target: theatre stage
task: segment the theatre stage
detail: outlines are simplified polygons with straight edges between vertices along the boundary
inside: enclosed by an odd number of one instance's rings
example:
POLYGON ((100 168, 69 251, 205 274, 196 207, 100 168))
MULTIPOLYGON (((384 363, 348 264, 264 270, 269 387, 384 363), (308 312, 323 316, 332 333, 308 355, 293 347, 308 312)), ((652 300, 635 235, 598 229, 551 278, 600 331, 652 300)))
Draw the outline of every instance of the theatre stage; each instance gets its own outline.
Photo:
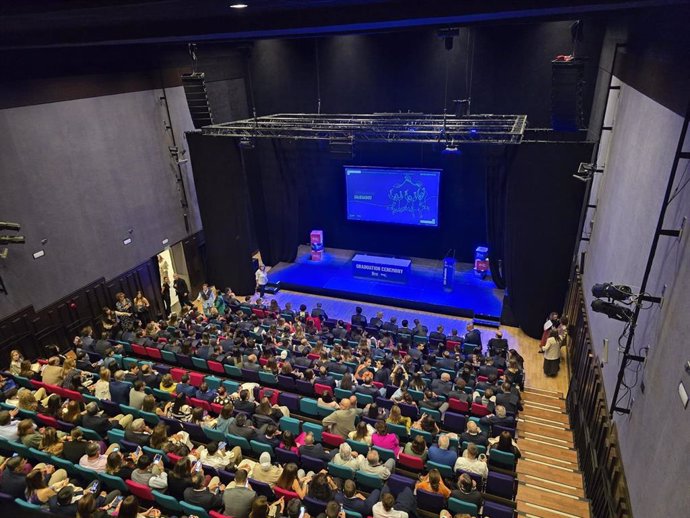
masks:
POLYGON ((309 246, 303 245, 298 248, 297 260, 293 263, 280 263, 268 271, 269 282, 280 282, 282 288, 298 292, 362 301, 469 318, 474 318, 499 322, 503 304, 504 291, 496 288, 488 275, 484 280, 475 275, 471 264, 457 262, 452 291, 444 291, 442 283, 442 260, 411 258, 412 264, 407 284, 353 276, 351 259, 357 252, 350 250, 326 248, 322 262, 311 262, 309 246))

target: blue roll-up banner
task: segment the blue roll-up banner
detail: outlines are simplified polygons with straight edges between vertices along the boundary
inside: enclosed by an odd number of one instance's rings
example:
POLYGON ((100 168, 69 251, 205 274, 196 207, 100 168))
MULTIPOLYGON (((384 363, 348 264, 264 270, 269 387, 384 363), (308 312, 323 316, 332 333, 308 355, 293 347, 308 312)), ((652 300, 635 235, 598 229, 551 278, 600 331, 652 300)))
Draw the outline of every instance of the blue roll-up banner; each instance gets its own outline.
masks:
POLYGON ((444 257, 443 272, 443 284, 444 290, 451 291, 453 286, 456 259, 452 257, 444 257))

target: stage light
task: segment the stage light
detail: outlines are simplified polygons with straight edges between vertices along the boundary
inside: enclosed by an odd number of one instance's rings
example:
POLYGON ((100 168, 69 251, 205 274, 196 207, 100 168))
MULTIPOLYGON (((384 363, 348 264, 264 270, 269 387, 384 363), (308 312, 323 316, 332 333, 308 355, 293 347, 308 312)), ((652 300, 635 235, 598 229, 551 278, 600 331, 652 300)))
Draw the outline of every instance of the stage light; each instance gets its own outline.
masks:
POLYGON ((596 284, 592 286, 591 291, 593 296, 597 298, 605 298, 617 301, 625 301, 629 299, 633 296, 633 291, 629 286, 621 285, 614 285, 611 283, 605 283, 601 284, 596 284))
POLYGON ((603 313, 609 318, 624 322, 630 322, 633 317, 633 312, 629 309, 611 302, 607 302, 600 299, 596 299, 591 304, 592 310, 597 313, 603 313))
POLYGON ((455 145, 447 145, 441 152, 442 154, 447 155, 459 155, 462 153, 460 149, 455 145))
POLYGON ((0 230, 17 231, 19 231, 21 228, 20 224, 12 222, 4 222, 0 221, 0 230))
POLYGON ((239 147, 242 149, 253 149, 255 148, 255 144, 254 139, 244 137, 240 139, 239 143, 239 147))
POLYGON ((241 3, 237 3, 235 4, 231 4, 230 7, 234 9, 243 9, 249 6, 246 4, 241 3))
POLYGON ((0 244, 24 244, 25 242, 25 237, 23 236, 0 236, 0 244))

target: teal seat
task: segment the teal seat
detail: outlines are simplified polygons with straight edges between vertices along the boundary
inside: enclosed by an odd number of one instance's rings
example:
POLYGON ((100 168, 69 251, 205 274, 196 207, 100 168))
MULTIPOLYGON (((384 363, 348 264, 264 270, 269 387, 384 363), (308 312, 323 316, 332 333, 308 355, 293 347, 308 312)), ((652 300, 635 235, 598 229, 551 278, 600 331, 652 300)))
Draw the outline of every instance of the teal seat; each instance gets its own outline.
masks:
POLYGON ((148 446, 143 446, 142 450, 151 457, 152 460, 155 455, 161 455, 163 462, 167 462, 168 460, 166 453, 162 450, 153 448, 148 446))
POLYGON ((337 388, 335 388, 334 393, 335 399, 339 400, 352 397, 352 392, 348 390, 337 388))
MULTIPOLYGON (((480 445, 476 445, 479 454, 486 454, 487 450, 488 449, 484 446, 480 445)), ((467 447, 469 443, 467 441, 463 441, 462 444, 462 451, 463 451, 468 448, 467 447)))
POLYGON ((377 476, 372 474, 366 473, 358 470, 355 474, 355 479, 357 484, 369 489, 381 489, 383 486, 383 480, 377 476))
POLYGON ((311 416, 318 416, 318 405, 317 401, 311 398, 301 398, 299 403, 300 413, 311 416))
POLYGON ((335 411, 335 409, 334 408, 326 407, 320 405, 319 404, 317 408, 319 417, 325 417, 329 415, 335 411))
POLYGON ((34 459, 39 462, 46 463, 52 463, 52 456, 40 450, 33 448, 29 448, 29 455, 34 459))
POLYGON ((427 343, 427 338, 426 336, 414 335, 413 338, 413 343, 416 344, 423 344, 427 343))
POLYGON ((265 371, 259 371, 259 380, 262 385, 269 385, 273 386, 278 384, 278 379, 273 373, 265 371))
POLYGON ((478 509, 477 505, 454 498, 449 498, 448 503, 448 508, 450 512, 454 514, 461 513, 465 513, 471 516, 478 516, 478 509))
POLYGON ((177 364, 177 358, 175 353, 171 351, 168 351, 164 349, 160 350, 162 358, 166 363, 175 364, 177 364))
POLYGON ((352 450, 358 452, 358 453, 366 456, 368 454, 370 447, 366 443, 349 439, 345 440, 350 446, 352 450))
POLYGON ((154 413, 150 412, 139 411, 139 414, 141 418, 143 418, 146 423, 150 426, 154 427, 159 423, 160 419, 158 415, 154 413))
POLYGON ((114 354, 113 357, 114 358, 116 363, 120 369, 122 368, 123 364, 123 356, 120 354, 114 354))
POLYGON ((489 464, 500 468, 507 469, 512 471, 515 469, 516 461, 515 455, 512 453, 499 450, 494 448, 490 451, 489 458, 489 464))
POLYGON ((22 419, 30 419, 35 421, 37 414, 37 412, 24 409, 18 409, 18 416, 22 419))
POLYGON ((229 376, 236 379, 241 379, 243 378, 242 373, 240 368, 233 365, 230 365, 224 362, 223 366, 226 373, 229 376))
POLYGON ((13 376, 16 383, 20 386, 26 388, 30 390, 34 390, 34 387, 31 382, 29 378, 24 377, 22 376, 17 375, 13 376))
POLYGON ((173 497, 160 492, 156 490, 152 490, 155 501, 159 506, 165 510, 175 514, 184 512, 184 509, 178 501, 173 497))
POLYGON ((30 448, 27 447, 22 443, 15 441, 7 441, 10 448, 24 458, 30 458, 30 448))
POLYGON ((226 390, 228 394, 232 394, 238 391, 240 386, 240 384, 234 381, 228 380, 222 380, 222 385, 226 390))
POLYGON ((329 372, 329 375, 335 379, 333 380, 340 381, 341 381, 343 377, 343 374, 341 373, 333 372, 329 372))
POLYGON ((180 506, 182 507, 184 514, 191 516, 195 516, 199 518, 210 518, 209 514, 201 507, 195 505, 189 504, 184 501, 180 501, 180 506))
POLYGON ((374 447, 372 449, 378 452, 380 460, 383 462, 390 459, 396 460, 395 453, 393 450, 388 449, 376 446, 372 446, 374 447))
POLYGON ((140 411, 134 407, 127 405, 121 404, 120 407, 121 412, 126 415, 129 414, 133 415, 135 419, 139 417, 140 417, 140 411))
POLYGON ((393 433, 397 435, 399 439, 405 440, 410 436, 405 425, 396 424, 388 422, 387 425, 388 430, 393 433))
POLYGON ((125 494, 127 494, 129 491, 128 487, 122 478, 102 472, 97 474, 98 479, 110 490, 119 490, 125 494))
POLYGON ((208 365, 206 360, 198 357, 192 356, 191 358, 194 368, 206 371, 207 369, 208 371, 208 365))
POLYGON ((100 399, 90 394, 84 393, 83 392, 82 396, 86 405, 90 402, 94 402, 98 405, 100 403, 100 399))
POLYGON ((285 417, 280 418, 279 425, 280 430, 283 431, 289 430, 291 432, 297 437, 300 433, 300 421, 294 418, 283 416, 285 417))
POLYGON ((107 432, 107 435, 108 443, 111 444, 115 443, 120 444, 124 439, 124 431, 122 430, 116 429, 112 429, 107 432))
POLYGON ((355 395, 359 406, 365 406, 374 402, 374 398, 370 395, 357 392, 355 395))
POLYGON ((18 498, 17 497, 14 501, 21 508, 33 511, 43 511, 42 506, 30 503, 22 499, 18 498))
POLYGON ((302 426, 302 431, 306 433, 307 432, 313 432, 315 442, 320 443, 322 439, 323 426, 313 423, 305 422, 302 426))
POLYGON ((166 402, 172 400, 173 398, 172 394, 166 391, 161 390, 157 388, 153 388, 152 393, 156 399, 156 400, 166 402))
POLYGON ((425 440, 427 444, 431 444, 433 439, 432 434, 428 432, 421 430, 413 428, 412 428, 410 432, 411 438, 413 439, 417 436, 422 436, 425 440))
POLYGON ((97 477, 97 472, 93 470, 89 469, 83 467, 78 464, 74 464, 73 469, 74 473, 79 477, 89 482, 94 481, 97 477))
POLYGON ((419 401, 423 400, 424 394, 423 392, 416 390, 408 389, 408 392, 413 399, 415 401, 419 401))
MULTIPOLYGON (((354 373, 358 367, 358 365, 357 363, 349 362, 343 362, 343 365, 347 366, 351 371, 352 372, 354 373)), ((355 349, 358 345, 358 344, 356 341, 354 344, 355 349)))
POLYGON ((208 438, 212 441, 221 442, 225 441, 225 433, 206 427, 202 427, 202 430, 206 436, 208 438))
POLYGON ((219 388, 221 386, 222 380, 216 376, 215 376, 210 375, 206 376, 204 380, 207 384, 210 390, 215 390, 219 388))
POLYGON ((227 443, 232 446, 239 446, 243 452, 251 452, 252 450, 251 446, 249 442, 246 438, 239 436, 231 434, 226 434, 227 443))
POLYGON ((134 358, 129 357, 125 357, 124 359, 123 357, 123 367, 125 370, 129 370, 133 365, 138 365, 138 360, 134 358))
POLYGON ((331 476, 336 477, 342 479, 354 479, 355 475, 355 471, 347 467, 335 464, 331 462, 328 465, 328 472, 331 476))
POLYGON ((479 346, 474 344, 463 343, 462 346, 462 353, 465 355, 469 355, 474 353, 475 351, 479 346))
POLYGON ((69 473, 73 474, 77 472, 74 469, 74 464, 67 460, 56 456, 52 456, 50 462, 52 464, 58 469, 65 469, 69 473))
POLYGON ((269 444, 254 440, 250 441, 250 446, 253 452, 259 457, 263 452, 267 452, 274 459, 274 454, 273 447, 269 444))
POLYGON ((346 509, 343 509, 347 518, 363 518, 361 514, 357 512, 346 509))
POLYGON ((424 408, 419 411, 427 414, 432 418, 433 418, 436 423, 441 423, 441 415, 440 411, 427 408, 424 408))
POLYGON ((447 465, 434 462, 430 461, 426 461, 426 468, 429 470, 433 469, 437 469, 440 473, 442 477, 447 477, 452 478, 456 477, 454 472, 453 467, 447 465))

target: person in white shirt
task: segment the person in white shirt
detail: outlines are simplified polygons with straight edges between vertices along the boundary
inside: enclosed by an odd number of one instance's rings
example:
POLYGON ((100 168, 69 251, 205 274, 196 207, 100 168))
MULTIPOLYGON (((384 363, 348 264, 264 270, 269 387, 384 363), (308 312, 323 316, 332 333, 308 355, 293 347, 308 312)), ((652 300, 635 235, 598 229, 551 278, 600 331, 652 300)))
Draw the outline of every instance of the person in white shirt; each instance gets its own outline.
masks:
POLYGON ((205 446, 200 446, 197 450, 197 455, 202 464, 216 468, 225 470, 228 465, 230 465, 231 469, 242 461, 242 455, 240 446, 236 446, 229 451, 225 451, 225 446, 221 449, 219 448, 219 444, 215 442, 212 442, 205 446))
POLYGON ((106 468, 107 460, 108 455, 117 448, 117 444, 112 444, 108 449, 105 454, 100 454, 100 444, 94 441, 90 441, 86 447, 86 454, 81 457, 79 461, 79 466, 98 472, 105 472, 106 468))
POLYGON ((16 408, 10 411, 4 410, 0 412, 0 436, 8 440, 18 441, 17 426, 20 422, 12 419, 18 414, 18 409, 16 408))
POLYGON ((204 313, 208 316, 210 312, 211 308, 213 308, 215 303, 216 296, 213 290, 205 282, 202 286, 202 289, 199 293, 197 300, 201 302, 204 313))
POLYGON ((266 273, 266 269, 265 265, 261 265, 255 273, 256 285, 256 291, 259 292, 261 297, 264 297, 266 284, 268 283, 268 278, 266 273))
POLYGON ((372 509, 373 518, 409 518, 410 515, 414 516, 416 508, 416 500, 410 488, 406 487, 398 495, 397 499, 389 492, 383 493, 381 500, 374 505, 372 509))
POLYGON ((488 467, 485 454, 479 455, 479 451, 477 447, 474 443, 469 443, 467 449, 464 451, 462 456, 458 458, 454 466, 454 471, 462 471, 474 474, 480 475, 485 479, 488 475, 488 467))

